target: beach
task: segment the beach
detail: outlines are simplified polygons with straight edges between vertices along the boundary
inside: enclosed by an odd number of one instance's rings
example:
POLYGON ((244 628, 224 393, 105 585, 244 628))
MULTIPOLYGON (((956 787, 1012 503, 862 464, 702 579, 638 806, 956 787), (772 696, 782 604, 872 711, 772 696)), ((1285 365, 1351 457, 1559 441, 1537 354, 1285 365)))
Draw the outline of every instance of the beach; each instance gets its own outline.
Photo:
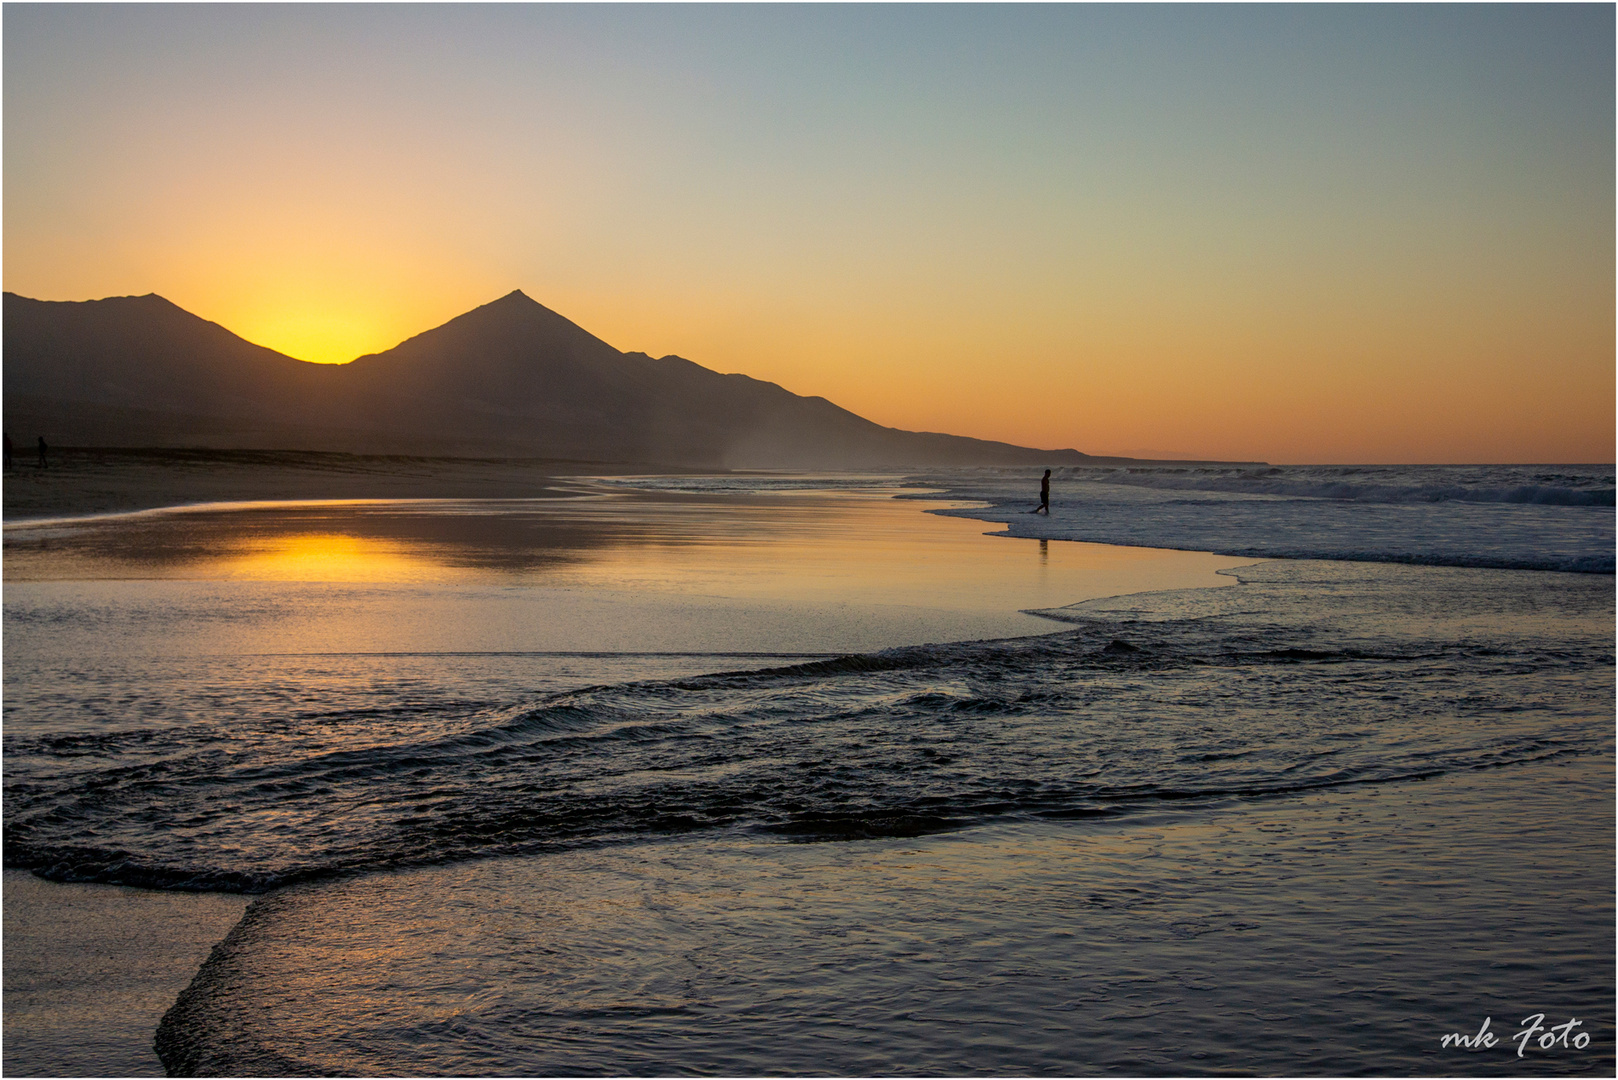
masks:
POLYGON ((1521 770, 1528 792, 1507 796, 1494 776, 1469 775, 1312 793, 1246 807, 1235 801, 1194 814, 1165 813, 1081 830, 1058 824, 995 826, 922 838, 800 844, 669 841, 410 871, 287 891, 263 900, 164 1022, 164 1056, 188 1073, 657 1075, 670 1069, 717 1075, 1211 1075, 1453 1075, 1598 1073, 1610 1059, 1611 1017, 1589 1011, 1604 1001, 1609 979, 1585 950, 1613 942, 1606 875, 1611 828, 1566 829, 1610 788, 1610 778, 1553 762, 1521 770), (1519 1059, 1509 1038, 1532 1012, 1591 1036, 1590 1050, 1532 1045, 1519 1059), (1502 1045, 1471 1050, 1441 1044, 1444 1034, 1474 1035, 1488 1018, 1502 1045))
POLYGON ((0 754, 3 1075, 1112 1077, 1618 1075, 1618 472, 1614 465, 1614 5, 688 4, 15 4, 7 5, 0 754))
MULTIPOLYGON (((1050 518, 992 504, 1028 479, 980 472, 950 476, 643 475, 552 478, 541 496, 280 497, 75 520, 9 521, 6 532, 6 1072, 41 1075, 93 1060, 125 1072, 476 1075, 519 1073, 1143 1074, 1604 1073, 1612 1070, 1612 577, 1470 564, 1519 556, 1520 514, 1481 534, 1474 502, 1426 529, 1449 564, 1244 556, 1065 539, 1121 521, 1177 520, 1118 476, 1059 484, 1050 518), (49 927, 62 910, 96 932, 94 979, 76 977, 49 927), (1578 1023, 1567 1041, 1517 1057, 1507 1039, 1531 1015, 1578 1023), (39 1018, 87 1014, 111 986, 130 1004, 93 1036, 39 1018), (1488 1019, 1501 1044, 1472 1052, 1441 1042, 1488 1019)), ((1349 511, 1265 495, 1278 527, 1249 548, 1323 535, 1360 547, 1395 513, 1382 487, 1362 535, 1306 518, 1349 511)))
POLYGON ((6 870, 3 885, 5 934, 4 1001, 5 1070, 12 1075, 71 1076, 162 1076, 165 1070, 152 1048, 152 1031, 214 947, 241 917, 247 897, 216 893, 179 893, 106 885, 77 885, 46 882, 24 871, 6 870))
POLYGON ((19 453, 4 479, 4 514, 6 521, 125 512, 200 503, 371 498, 423 498, 446 497, 535 498, 566 486, 568 476, 602 471, 601 463, 492 459, 444 458, 281 451, 56 448, 50 451, 42 468, 35 455, 19 453))

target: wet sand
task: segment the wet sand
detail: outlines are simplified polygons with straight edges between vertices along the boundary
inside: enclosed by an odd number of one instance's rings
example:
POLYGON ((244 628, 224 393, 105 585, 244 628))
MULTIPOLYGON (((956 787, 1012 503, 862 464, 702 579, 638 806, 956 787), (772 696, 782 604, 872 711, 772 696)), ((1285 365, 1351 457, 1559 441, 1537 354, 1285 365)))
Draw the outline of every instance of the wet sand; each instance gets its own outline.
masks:
POLYGON ((52 449, 45 468, 39 468, 35 455, 19 453, 4 476, 4 517, 6 521, 130 511, 196 503, 227 501, 378 498, 529 498, 547 495, 552 478, 623 471, 625 465, 554 460, 441 458, 282 451, 52 449))
MULTIPOLYGON (((159 496, 312 498, 409 492, 412 498, 445 499, 474 487, 515 501, 366 502, 202 508, 41 526, 8 524, 6 542, 8 688, 16 708, 27 704, 9 677, 39 664, 76 666, 115 639, 121 653, 153 655, 551 649, 633 654, 633 650, 844 652, 918 642, 1047 632, 1061 625, 1018 611, 1142 589, 1229 586, 1214 570, 1243 562, 1204 554, 986 538, 983 524, 925 514, 915 502, 802 495, 715 499, 617 492, 575 498, 587 479, 554 483, 534 467, 485 463, 337 462, 338 454, 218 467, 172 456, 30 476, 18 467, 6 479, 7 518, 23 505, 33 518, 139 508, 159 496), (91 623, 15 623, 17 612, 90 598, 101 613, 91 623)), ((159 1075, 151 1040, 159 1019, 246 906, 248 897, 50 883, 9 870, 5 878, 5 1072, 12 1074, 159 1075)), ((729 657, 680 661, 695 671, 779 662, 729 657)))
POLYGON ((239 919, 250 898, 231 895, 157 892, 108 885, 60 884, 43 881, 24 871, 5 870, 3 884, 4 960, 4 1035, 3 1072, 11 1076, 162 1076, 165 1072, 151 1045, 160 1019, 217 943, 239 919))
MULTIPOLYGON (((1201 553, 990 537, 984 523, 924 513, 925 503, 869 494, 810 492, 723 497, 616 490, 579 478, 575 497, 526 500, 412 500, 210 506, 69 522, 6 524, 4 543, 9 615, 65 601, 154 613, 125 627, 124 650, 144 634, 159 653, 489 652, 502 651, 843 653, 930 642, 988 639, 1052 632, 1062 624, 1026 613, 1090 599, 1153 590, 1231 586, 1217 571, 1249 561, 1201 553)), ((8 642, 19 657, 93 655, 107 624, 78 627, 89 635, 68 640, 77 625, 48 621, 8 642)))
POLYGON ((412 1075, 701 1074, 726 1075, 1611 1075, 1612 823, 1572 825, 1612 794, 1610 761, 1550 759, 1512 771, 1484 769, 1414 783, 1368 784, 1105 823, 1010 823, 915 839, 791 845, 733 836, 658 841, 528 858, 484 860, 290 888, 257 904, 163 1025, 164 1060, 188 1073, 412 1075), (1589 1045, 1530 1046, 1520 1060, 1510 1037, 1537 1012, 1548 1027, 1576 1020, 1589 1045), (1442 1043, 1448 1033, 1475 1034, 1487 1017, 1500 1043, 1474 1050, 1442 1043))

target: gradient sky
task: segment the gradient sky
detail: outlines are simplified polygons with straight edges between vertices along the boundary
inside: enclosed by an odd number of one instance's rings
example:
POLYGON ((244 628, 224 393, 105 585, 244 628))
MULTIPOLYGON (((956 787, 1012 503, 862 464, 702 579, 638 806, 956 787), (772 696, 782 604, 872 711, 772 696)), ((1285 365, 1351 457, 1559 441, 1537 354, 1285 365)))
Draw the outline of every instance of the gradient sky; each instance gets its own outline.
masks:
POLYGON ((155 292, 252 340, 304 359, 331 362, 382 349, 517 287, 621 349, 674 354, 826 397, 880 423, 1091 452, 1304 462, 1613 461, 1614 451, 1614 7, 1586 6, 277 6, 8 5, 4 7, 4 288, 59 301, 155 292))

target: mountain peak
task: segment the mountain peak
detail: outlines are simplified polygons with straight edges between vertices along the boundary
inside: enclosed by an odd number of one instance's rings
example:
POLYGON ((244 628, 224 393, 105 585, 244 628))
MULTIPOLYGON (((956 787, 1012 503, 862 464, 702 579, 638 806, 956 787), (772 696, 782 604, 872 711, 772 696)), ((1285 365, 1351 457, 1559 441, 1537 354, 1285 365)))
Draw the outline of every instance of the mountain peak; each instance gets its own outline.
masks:
POLYGON ((357 358, 369 362, 396 355, 424 359, 433 357, 435 363, 453 355, 455 365, 464 367, 475 356, 488 360, 560 349, 572 356, 581 348, 598 359, 611 359, 620 355, 616 349, 530 297, 518 288, 506 294, 455 317, 442 325, 416 335, 384 352, 357 358))
POLYGON ((229 449, 313 449, 384 453, 538 456, 583 461, 758 468, 901 468, 937 464, 1078 464, 1087 460, 1073 451, 1049 451, 881 427, 818 398, 802 398, 770 382, 712 371, 676 356, 627 355, 516 289, 387 350, 338 365, 309 365, 250 343, 154 294, 78 302, 47 302, 6 295, 4 307, 4 398, 11 430, 41 431, 54 442, 85 446, 205 446, 229 449))
POLYGON ((531 316, 538 313, 556 314, 518 288, 510 292, 496 299, 483 304, 467 313, 484 312, 503 315, 507 317, 518 316, 531 316))

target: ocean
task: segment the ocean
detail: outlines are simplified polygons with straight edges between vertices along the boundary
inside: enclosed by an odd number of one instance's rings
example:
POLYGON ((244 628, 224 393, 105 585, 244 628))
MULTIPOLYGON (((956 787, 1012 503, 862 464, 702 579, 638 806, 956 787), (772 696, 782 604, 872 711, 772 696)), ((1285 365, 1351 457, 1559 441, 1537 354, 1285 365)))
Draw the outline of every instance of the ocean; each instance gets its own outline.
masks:
POLYGON ((4 864, 46 879, 256 896, 153 1032, 171 1074, 768 1075, 1612 1074, 1614 1063, 1614 475, 1611 467, 1228 467, 1056 469, 1050 515, 1036 514, 1038 471, 968 470, 907 477, 606 477, 566 484, 541 499, 252 504, 6 526, 4 864))

